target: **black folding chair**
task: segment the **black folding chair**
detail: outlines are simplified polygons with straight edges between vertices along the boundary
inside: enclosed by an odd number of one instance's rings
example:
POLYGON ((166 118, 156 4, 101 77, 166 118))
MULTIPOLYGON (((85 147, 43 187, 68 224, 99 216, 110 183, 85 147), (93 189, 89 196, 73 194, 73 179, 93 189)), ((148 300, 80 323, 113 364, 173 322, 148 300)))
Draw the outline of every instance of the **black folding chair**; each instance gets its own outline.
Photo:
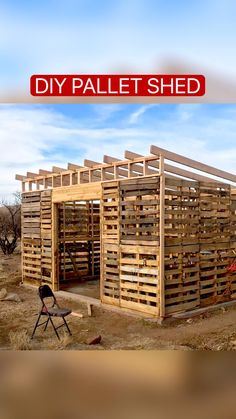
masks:
POLYGON ((59 307, 55 296, 51 289, 48 285, 43 285, 38 288, 38 293, 42 303, 42 306, 32 334, 31 339, 33 339, 36 329, 40 326, 45 324, 44 331, 46 331, 49 322, 51 323, 54 330, 59 340, 60 340, 60 336, 56 330, 64 326, 66 327, 69 334, 71 335, 71 332, 67 323, 65 317, 71 313, 71 309, 63 308, 59 307), (56 327, 53 322, 52 317, 59 317, 63 319, 63 323, 56 327), (45 302, 45 298, 49 298, 52 297, 52 305, 50 306, 45 302), (47 320, 41 323, 39 323, 41 316, 47 316, 47 320))

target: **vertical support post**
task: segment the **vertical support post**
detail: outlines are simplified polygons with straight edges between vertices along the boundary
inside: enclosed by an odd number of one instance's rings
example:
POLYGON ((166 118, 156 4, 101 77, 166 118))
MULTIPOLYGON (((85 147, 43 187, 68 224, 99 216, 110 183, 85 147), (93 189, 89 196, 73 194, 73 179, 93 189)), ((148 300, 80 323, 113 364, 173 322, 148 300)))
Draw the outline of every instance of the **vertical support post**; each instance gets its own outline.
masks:
POLYGON ((94 255, 94 210, 93 199, 91 202, 91 233, 91 241, 92 257, 92 276, 94 276, 95 272, 94 255))
POLYGON ((100 212, 99 216, 100 214, 100 299, 102 302, 103 298, 103 294, 104 276, 104 260, 103 241, 103 231, 104 223, 103 225, 104 213, 104 203, 103 188, 103 184, 102 181, 100 185, 101 191, 100 197, 101 196, 99 211, 100 212))
POLYGON ((149 175, 148 174, 148 163, 144 158, 143 165, 143 176, 149 175))
POLYGON ((66 276, 66 244, 65 227, 65 215, 66 217, 65 210, 65 202, 63 202, 63 278, 65 282, 66 276))
POLYGON ((165 185, 164 162, 164 157, 160 155, 159 169, 160 171, 160 211, 159 218, 160 216, 159 229, 160 240, 159 253, 159 284, 160 304, 160 308, 159 315, 162 320, 165 316, 165 272, 164 274, 165 266, 164 262, 165 258, 165 233, 164 229, 165 223, 165 185))
POLYGON ((114 180, 118 178, 118 173, 117 166, 115 163, 114 168, 114 180))
POLYGON ((122 217, 122 213, 121 200, 122 202, 121 189, 120 183, 118 180, 117 185, 117 205, 118 223, 118 227, 117 225, 118 233, 118 260, 119 280, 119 307, 121 307, 121 229, 122 217))
POLYGON ((128 178, 132 177, 131 176, 131 164, 129 161, 128 166, 128 178))
MULTIPOLYGON (((23 210, 24 206, 24 198, 21 193, 21 203, 22 201, 21 208, 21 227, 22 225, 21 232, 21 264, 22 280, 22 284, 24 281, 24 259, 25 261, 24 254, 24 236, 23 232, 24 220, 24 214, 23 210)), ((25 182, 23 182, 22 185, 24 184, 24 190, 25 188, 25 182)))
POLYGON ((58 291, 59 289, 59 268, 58 263, 59 265, 58 250, 58 208, 57 204, 52 203, 52 248, 51 252, 52 264, 52 287, 54 291, 58 291))

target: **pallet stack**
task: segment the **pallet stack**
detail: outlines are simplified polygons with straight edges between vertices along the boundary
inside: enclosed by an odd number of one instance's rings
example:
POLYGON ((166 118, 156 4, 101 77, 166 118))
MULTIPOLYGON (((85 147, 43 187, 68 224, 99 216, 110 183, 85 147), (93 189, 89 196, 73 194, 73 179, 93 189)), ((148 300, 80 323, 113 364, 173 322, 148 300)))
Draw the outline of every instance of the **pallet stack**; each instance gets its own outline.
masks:
POLYGON ((52 284, 52 262, 51 245, 52 241, 51 218, 51 191, 35 191, 37 192, 25 193, 22 196, 22 255, 23 277, 23 281, 28 284, 37 285, 44 283, 52 284))

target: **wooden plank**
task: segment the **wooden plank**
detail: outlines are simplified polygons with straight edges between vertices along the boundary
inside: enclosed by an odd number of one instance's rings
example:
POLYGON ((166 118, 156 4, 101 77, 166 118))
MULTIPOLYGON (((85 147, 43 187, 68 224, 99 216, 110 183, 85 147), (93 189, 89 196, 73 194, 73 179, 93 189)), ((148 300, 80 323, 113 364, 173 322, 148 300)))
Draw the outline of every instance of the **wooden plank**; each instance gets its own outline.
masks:
POLYGON ((15 180, 18 180, 23 182, 23 181, 27 180, 27 176, 23 176, 23 175, 16 174, 15 176, 15 180))
POLYGON ((151 153, 158 156, 161 155, 165 158, 167 159, 186 166, 193 168, 197 170, 202 171, 217 177, 225 179, 232 182, 236 183, 236 175, 233 174, 216 168, 200 162, 169 151, 161 148, 154 145, 151 145, 150 150, 151 153))
POLYGON ((53 166, 52 168, 52 172, 57 174, 61 174, 63 172, 67 172, 69 171, 65 168, 62 168, 57 166, 53 166))
MULTIPOLYGON (((132 171, 143 175, 152 174, 158 174, 158 171, 148 168, 148 170, 136 163, 132 163, 132 171)), ((122 162, 122 161, 116 158, 110 156, 104 155, 103 159, 104 163, 111 164, 115 162, 122 162)), ((141 155, 137 155, 138 157, 142 157, 141 155)), ((146 165, 150 164, 148 163, 150 162, 146 162, 146 165)), ((129 159, 127 160, 132 160, 133 159, 129 159)), ((142 161, 139 163, 143 163, 142 161)), ((143 158, 145 159, 144 155, 143 158)), ((128 165, 128 161, 127 162, 128 165)))
MULTIPOLYGON (((117 167, 111 164, 104 164, 96 162, 91 160, 85 159, 84 162, 84 166, 86 166, 95 169, 102 169, 104 174, 107 176, 107 174, 113 174, 113 179, 115 179, 119 175, 126 178, 128 177, 128 170, 124 168, 117 167)), ((109 178, 112 179, 112 177, 109 178)))
POLYGON ((164 273, 165 268, 164 264, 165 254, 165 183, 164 164, 164 160, 163 156, 160 156, 160 211, 159 234, 160 238, 159 257, 159 290, 160 312, 160 317, 163 319, 165 316, 165 271, 164 273))
POLYGON ((59 264, 58 245, 58 207, 56 204, 52 204, 52 227, 51 225, 52 231, 52 259, 51 264, 52 262, 52 287, 54 291, 58 291, 59 289, 59 269, 58 262, 59 264))
POLYGON ((55 203, 65 202, 72 201, 97 200, 101 199, 101 182, 92 182, 94 183, 76 185, 64 187, 59 187, 57 188, 52 191, 52 202, 55 203))
MULTIPOLYGON (((211 180, 212 182, 216 182, 216 181, 212 179, 202 175, 191 172, 165 163, 164 168, 165 172, 171 173, 179 176, 184 177, 198 181, 206 181, 211 180)), ((127 159, 131 159, 131 160, 138 157, 143 157, 142 155, 132 152, 126 150, 125 152, 125 156, 127 159)), ((148 161, 148 165, 157 169, 159 169, 159 161, 148 161)))
POLYGON ((67 164, 68 170, 70 170, 75 171, 79 169, 83 168, 85 167, 76 164, 70 163, 67 164))

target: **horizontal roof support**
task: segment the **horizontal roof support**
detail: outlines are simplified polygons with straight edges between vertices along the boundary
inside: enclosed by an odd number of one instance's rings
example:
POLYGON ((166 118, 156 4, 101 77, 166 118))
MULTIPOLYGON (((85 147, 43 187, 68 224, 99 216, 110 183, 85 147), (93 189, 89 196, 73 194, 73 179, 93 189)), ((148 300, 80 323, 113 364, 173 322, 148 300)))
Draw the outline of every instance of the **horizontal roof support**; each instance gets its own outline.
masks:
POLYGON ((164 159, 164 170, 167 178, 186 179, 194 181, 213 182, 218 184, 223 183, 222 179, 225 179, 236 184, 236 175, 230 173, 199 162, 169 151, 154 145, 150 146, 151 155, 146 156, 126 150, 124 154, 124 161, 108 155, 104 155, 102 164, 85 158, 83 166, 72 163, 68 163, 67 168, 53 166, 51 171, 43 169, 39 169, 39 173, 27 172, 26 176, 16 174, 16 179, 22 182, 23 189, 28 186, 31 191, 32 185, 36 183, 36 189, 40 189, 40 184, 45 188, 49 187, 70 186, 87 183, 99 182, 107 180, 115 180, 145 176, 159 175, 159 160, 161 155, 164 159), (169 160, 178 164, 167 164, 165 160, 169 160), (177 165, 191 167, 190 171, 177 165), (205 177, 201 172, 208 174, 210 175, 205 177), (211 177, 212 176, 218 178, 218 180, 211 177), (198 174, 194 170, 199 172, 198 174))

